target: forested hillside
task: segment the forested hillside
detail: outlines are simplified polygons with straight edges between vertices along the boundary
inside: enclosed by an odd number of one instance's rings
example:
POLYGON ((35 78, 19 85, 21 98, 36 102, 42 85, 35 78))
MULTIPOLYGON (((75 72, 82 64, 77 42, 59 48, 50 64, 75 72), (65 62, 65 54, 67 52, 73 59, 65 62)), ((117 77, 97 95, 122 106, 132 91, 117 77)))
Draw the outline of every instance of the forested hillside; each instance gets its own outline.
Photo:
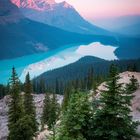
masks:
POLYGON ((67 66, 54 70, 47 72, 37 77, 33 80, 34 86, 36 92, 39 92, 40 88, 42 91, 43 85, 47 87, 49 90, 54 88, 56 85, 56 79, 61 91, 63 91, 64 88, 67 84, 72 83, 79 83, 79 86, 84 84, 85 86, 87 82, 87 78, 91 69, 93 69, 93 75, 95 80, 100 81, 105 80, 109 72, 109 68, 111 64, 114 64, 118 66, 120 72, 123 72, 128 70, 131 71, 140 71, 140 59, 132 60, 121 60, 107 61, 99 58, 89 56, 85 57, 84 57, 78 61, 67 66))

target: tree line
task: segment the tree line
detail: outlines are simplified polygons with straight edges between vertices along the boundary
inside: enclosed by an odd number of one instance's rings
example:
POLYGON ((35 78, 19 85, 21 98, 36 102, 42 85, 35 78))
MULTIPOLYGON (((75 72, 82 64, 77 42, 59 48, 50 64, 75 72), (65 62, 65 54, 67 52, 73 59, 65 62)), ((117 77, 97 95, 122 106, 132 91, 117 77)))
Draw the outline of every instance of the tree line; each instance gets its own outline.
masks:
MULTIPOLYGON (((87 56, 74 63, 64 67, 54 70, 47 72, 43 74, 38 77, 34 78, 32 82, 33 88, 34 93, 40 94, 41 93, 45 93, 47 89, 47 92, 55 92, 55 87, 58 87, 57 94, 64 94, 65 89, 70 86, 70 87, 73 86, 76 88, 81 88, 86 90, 87 88, 89 74, 91 69, 92 69, 93 73, 93 78, 96 83, 100 83, 106 80, 109 73, 109 68, 112 63, 118 66, 119 72, 130 71, 134 71, 139 72, 140 70, 140 59, 132 60, 122 60, 108 61, 94 57, 87 56)), ((9 94, 9 84, 5 85, 0 84, 0 99, 4 97, 5 95, 9 94)), ((20 82, 20 89, 24 90, 24 86, 23 83, 20 82)))
POLYGON ((108 61, 98 58, 89 56, 81 58, 79 61, 78 61, 74 63, 57 69, 50 71, 44 73, 37 77, 33 79, 33 87, 35 92, 38 93, 42 93, 46 90, 43 89, 47 89, 48 91, 52 91, 55 89, 56 85, 56 80, 57 78, 57 83, 59 87, 59 90, 60 94, 64 94, 64 88, 70 85, 74 85, 77 86, 81 88, 85 88, 86 90, 86 86, 88 81, 88 76, 90 69, 93 69, 94 79, 96 82, 105 81, 107 77, 109 74, 109 69, 112 63, 118 66, 119 72, 130 71, 140 72, 140 59, 130 60, 116 60, 108 61))

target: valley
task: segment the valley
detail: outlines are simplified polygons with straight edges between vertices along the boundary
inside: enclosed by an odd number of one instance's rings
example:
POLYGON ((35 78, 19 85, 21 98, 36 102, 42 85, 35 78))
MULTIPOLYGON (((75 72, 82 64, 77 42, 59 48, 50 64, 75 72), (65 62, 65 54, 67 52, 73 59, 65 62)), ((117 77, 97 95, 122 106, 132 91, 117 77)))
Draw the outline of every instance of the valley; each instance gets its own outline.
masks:
POLYGON ((0 140, 140 140, 140 26, 140 2, 136 0, 123 1, 121 0, 98 1, 88 0, 21 0, 0 0, 0 140))

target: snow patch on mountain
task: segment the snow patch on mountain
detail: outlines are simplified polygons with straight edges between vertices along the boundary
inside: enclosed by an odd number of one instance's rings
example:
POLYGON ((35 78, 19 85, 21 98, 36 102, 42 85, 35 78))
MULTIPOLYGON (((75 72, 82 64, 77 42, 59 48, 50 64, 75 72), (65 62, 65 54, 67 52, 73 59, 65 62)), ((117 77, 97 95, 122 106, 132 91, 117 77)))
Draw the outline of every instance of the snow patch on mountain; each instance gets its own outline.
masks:
POLYGON ((40 11, 46 11, 52 9, 54 8, 52 7, 58 6, 58 5, 63 7, 66 8, 71 8, 73 7, 66 2, 65 1, 60 3, 56 3, 55 0, 11 0, 11 2, 20 8, 26 8, 35 10, 40 11))
POLYGON ((31 78, 33 78, 40 75, 41 74, 47 71, 62 67, 64 66, 72 63, 75 62, 81 58, 85 56, 93 56, 108 60, 112 60, 117 59, 117 58, 114 53, 114 52, 116 49, 116 47, 111 46, 107 46, 102 44, 99 42, 95 42, 88 45, 73 46, 73 47, 63 50, 39 62, 28 65, 23 71, 20 77, 21 81, 24 81, 25 76, 29 71, 31 78))

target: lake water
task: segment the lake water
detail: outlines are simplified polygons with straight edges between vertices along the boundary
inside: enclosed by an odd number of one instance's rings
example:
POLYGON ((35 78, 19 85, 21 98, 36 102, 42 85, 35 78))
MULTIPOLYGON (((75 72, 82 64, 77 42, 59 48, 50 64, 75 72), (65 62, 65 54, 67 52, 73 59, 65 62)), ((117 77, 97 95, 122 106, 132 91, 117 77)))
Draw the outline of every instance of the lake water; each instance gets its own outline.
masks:
POLYGON ((116 47, 112 46, 107 46, 103 45, 98 42, 96 42, 86 45, 84 45, 74 44, 61 47, 59 49, 55 49, 55 50, 43 53, 30 55, 21 57, 19 58, 6 60, 0 61, 0 83, 7 83, 9 78, 11 74, 11 70, 13 66, 15 67, 17 72, 19 76, 21 81, 24 81, 25 75, 28 73, 26 72, 30 72, 31 78, 33 78, 43 73, 44 72, 57 68, 67 65, 74 62, 78 60, 82 57, 87 56, 94 56, 108 60, 110 60, 117 59, 117 58, 114 53, 116 47))

